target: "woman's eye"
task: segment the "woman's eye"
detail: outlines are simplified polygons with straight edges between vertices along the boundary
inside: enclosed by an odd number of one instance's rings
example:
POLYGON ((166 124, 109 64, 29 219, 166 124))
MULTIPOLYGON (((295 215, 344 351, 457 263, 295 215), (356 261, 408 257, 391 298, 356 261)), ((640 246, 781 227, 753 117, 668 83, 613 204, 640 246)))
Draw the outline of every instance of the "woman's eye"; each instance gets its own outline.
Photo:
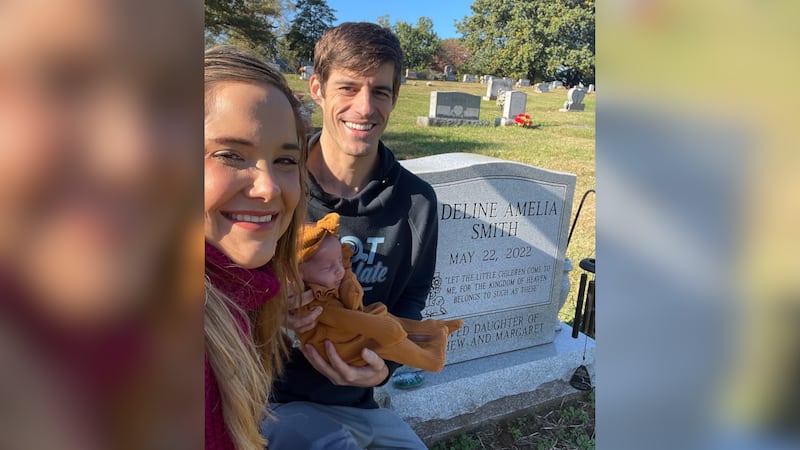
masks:
POLYGON ((239 162, 245 160, 241 156, 234 152, 230 151, 220 151, 213 154, 213 156, 227 162, 239 162))
POLYGON ((275 160, 276 164, 293 166, 298 164, 298 162, 295 158, 289 157, 282 157, 275 160))

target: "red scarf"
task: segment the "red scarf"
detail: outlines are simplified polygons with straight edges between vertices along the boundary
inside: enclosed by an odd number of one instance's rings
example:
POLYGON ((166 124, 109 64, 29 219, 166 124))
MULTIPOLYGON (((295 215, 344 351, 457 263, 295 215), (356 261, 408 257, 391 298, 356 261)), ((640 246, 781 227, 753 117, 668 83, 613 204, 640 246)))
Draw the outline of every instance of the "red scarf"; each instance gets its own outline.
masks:
MULTIPOLYGON (((255 269, 246 269, 236 265, 216 247, 206 242, 205 247, 205 272, 211 284, 227 296, 247 313, 255 310, 276 295, 280 289, 280 282, 271 270, 266 265, 255 269)), ((207 450, 228 449, 232 450, 235 448, 224 422, 219 386, 206 356, 205 363, 205 446, 207 450)), ((247 316, 243 316, 236 311, 232 311, 236 318, 245 336, 250 336, 250 322, 247 316)))

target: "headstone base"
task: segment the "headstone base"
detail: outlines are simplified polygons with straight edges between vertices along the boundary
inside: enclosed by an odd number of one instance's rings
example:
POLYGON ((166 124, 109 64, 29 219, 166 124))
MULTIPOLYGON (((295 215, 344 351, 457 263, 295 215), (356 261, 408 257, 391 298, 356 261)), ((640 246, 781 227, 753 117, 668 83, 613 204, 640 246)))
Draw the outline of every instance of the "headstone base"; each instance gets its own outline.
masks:
POLYGON ((502 118, 495 118, 494 126, 517 126, 516 122, 514 118, 504 118, 500 117, 502 118))
POLYGON ((489 122, 480 120, 462 119, 438 118, 434 118, 422 116, 417 116, 416 120, 416 124, 420 126, 490 126, 489 122))
POLYGON ((585 110, 585 104, 578 104, 576 105, 568 106, 560 109, 559 111, 562 112, 583 111, 585 110))
POLYGON ((482 99, 488 101, 494 101, 498 98, 495 96, 483 96, 482 99))
POLYGON ((551 343, 448 365, 439 373, 424 373, 425 381, 421 387, 409 390, 399 390, 388 383, 382 388, 376 388, 376 399, 380 405, 396 411, 415 431, 426 444, 430 445, 434 442, 476 427, 485 422, 495 421, 580 392, 573 388, 569 382, 576 368, 584 364, 594 380, 595 341, 582 334, 576 339, 571 338, 571 329, 566 323, 551 343))

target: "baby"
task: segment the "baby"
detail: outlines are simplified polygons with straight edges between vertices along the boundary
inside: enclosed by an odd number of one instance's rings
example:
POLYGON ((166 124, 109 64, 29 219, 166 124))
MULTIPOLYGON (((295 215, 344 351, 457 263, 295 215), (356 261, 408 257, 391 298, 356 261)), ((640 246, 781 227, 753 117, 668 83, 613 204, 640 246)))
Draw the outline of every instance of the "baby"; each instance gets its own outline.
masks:
POLYGON ((323 341, 330 340, 343 360, 351 365, 365 366, 366 362, 361 357, 361 350, 366 346, 385 359, 409 366, 433 372, 441 371, 445 362, 445 353, 448 335, 463 326, 463 320, 431 320, 420 321, 396 317, 389 313, 384 303, 374 303, 364 308, 362 303, 363 291, 356 277, 350 268, 350 259, 353 252, 349 245, 340 243, 338 237, 339 214, 330 213, 316 223, 306 223, 300 233, 299 258, 299 270, 307 289, 312 289, 314 300, 293 312, 302 316, 309 313, 315 306, 322 306, 322 312, 314 329, 296 335, 303 344, 311 344, 328 361, 323 341))

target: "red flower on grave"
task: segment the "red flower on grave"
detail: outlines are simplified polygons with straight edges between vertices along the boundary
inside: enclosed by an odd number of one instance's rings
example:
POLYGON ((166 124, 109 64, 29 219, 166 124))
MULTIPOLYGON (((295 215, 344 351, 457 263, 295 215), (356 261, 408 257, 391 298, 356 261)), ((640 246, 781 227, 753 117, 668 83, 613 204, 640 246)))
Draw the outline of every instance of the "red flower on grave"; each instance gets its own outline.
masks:
POLYGON ((517 126, 528 128, 532 127, 533 123, 533 122, 529 114, 525 113, 521 113, 516 116, 514 120, 517 126))

